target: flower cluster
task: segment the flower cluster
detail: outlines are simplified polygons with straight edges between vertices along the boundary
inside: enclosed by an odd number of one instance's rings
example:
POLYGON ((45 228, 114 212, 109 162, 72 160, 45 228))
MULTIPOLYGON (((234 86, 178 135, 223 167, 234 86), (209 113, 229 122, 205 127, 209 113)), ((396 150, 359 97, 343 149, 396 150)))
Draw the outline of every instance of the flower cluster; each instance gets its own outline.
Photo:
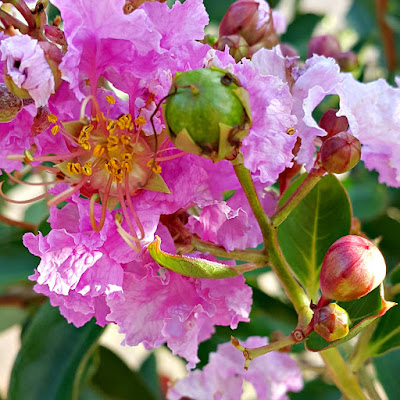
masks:
MULTIPOLYGON (((209 19, 201 0, 187 0, 172 7, 160 2, 145 2, 130 13, 124 11, 125 0, 70 0, 52 0, 63 18, 64 34, 55 26, 46 26, 36 39, 25 33, 0 37, 0 51, 5 85, 15 95, 25 99, 12 120, 0 124, 0 166, 13 181, 21 180, 10 172, 22 170, 25 164, 34 172, 39 170, 53 176, 53 196, 49 201, 51 231, 47 236, 26 234, 23 244, 42 260, 31 279, 36 281, 35 290, 46 295, 69 321, 80 327, 94 316, 98 324, 117 323, 128 345, 144 343, 149 349, 165 343, 177 354, 187 359, 192 367, 197 361, 197 345, 211 336, 215 325, 236 327, 240 321, 248 321, 251 304, 251 291, 241 276, 213 281, 183 276, 160 267, 145 249, 158 233, 165 249, 171 254, 196 252, 191 240, 196 237, 229 251, 257 246, 263 239, 228 158, 215 162, 176 148, 168 135, 159 105, 170 91, 176 73, 203 68, 220 68, 238 82, 248 95, 251 121, 247 134, 238 145, 254 181, 266 214, 273 214, 277 197, 269 188, 294 162, 312 169, 319 140, 328 134, 312 117, 312 112, 326 95, 338 94, 341 106, 337 116, 346 116, 349 124, 347 131, 360 140, 365 166, 379 170, 381 182, 400 187, 399 131, 399 90, 381 81, 367 84, 359 83, 349 74, 341 72, 334 59, 314 54, 302 67, 297 58, 284 55, 280 46, 259 49, 260 42, 248 36, 252 59, 236 60, 227 47, 219 49, 202 42, 209 19), (381 110, 380 114, 368 112, 368 107, 381 110)), ((257 29, 267 29, 274 39, 286 28, 279 17, 262 0, 255 2, 259 21, 252 21, 257 29)), ((207 255, 195 253, 196 257, 212 259, 207 255)), ((258 389, 260 398, 267 398, 262 389, 258 389)), ((297 379, 293 391, 301 387, 297 379)), ((231 375, 237 385, 239 378, 231 375)))

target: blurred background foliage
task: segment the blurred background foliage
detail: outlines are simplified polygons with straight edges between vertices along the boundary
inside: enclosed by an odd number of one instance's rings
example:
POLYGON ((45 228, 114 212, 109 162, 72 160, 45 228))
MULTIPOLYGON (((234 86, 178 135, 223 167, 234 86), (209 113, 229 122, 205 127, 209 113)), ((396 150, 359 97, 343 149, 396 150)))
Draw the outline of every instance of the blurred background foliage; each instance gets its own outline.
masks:
MULTIPOLYGON (((21 237, 34 224, 39 224, 44 235, 50 230, 46 220, 48 211, 43 201, 29 207, 21 218, 25 223, 18 227, 8 225, 3 216, 0 222, 0 377, 0 400, 6 399, 7 359, 8 348, 1 341, 11 329, 18 327, 21 337, 21 349, 16 358, 9 383, 8 400, 117 400, 161 400, 170 376, 160 371, 159 358, 149 351, 139 369, 132 369, 125 360, 108 348, 97 344, 104 330, 92 322, 79 329, 67 323, 56 308, 51 307, 47 300, 32 291, 32 283, 27 279, 39 262, 22 244, 21 237)), ((335 24, 335 7, 329 6, 329 14, 322 13, 319 5, 312 10, 311 1, 289 0, 270 0, 270 6, 282 8, 289 17, 289 27, 281 39, 296 48, 304 61, 309 39, 315 33, 335 33, 340 40, 344 50, 353 50, 359 55, 360 65, 354 74, 362 82, 384 77, 394 84, 395 74, 400 75, 400 2, 396 0, 346 0, 347 11, 335 24)), ((367 171, 361 163, 341 180, 350 195, 354 216, 360 220, 362 231, 371 239, 380 238, 380 247, 391 271, 400 263, 400 191, 380 184, 376 173, 367 171)), ((278 331, 288 334, 296 326, 297 315, 278 290, 272 291, 263 282, 271 278, 264 270, 247 274, 247 280, 254 290, 250 324, 241 323, 234 333, 241 340, 253 335, 266 336, 278 331)), ((306 385, 303 392, 289 395, 291 399, 326 400, 341 399, 341 393, 315 368, 305 374, 306 385)), ((400 350, 373 359, 376 373, 389 399, 398 398, 398 366, 400 362, 400 350)), ((226 327, 217 327, 216 332, 211 339, 201 344, 199 350, 199 369, 206 364, 210 352, 216 350, 217 345, 229 340, 232 331, 226 327)), ((233 0, 204 0, 211 21, 209 29, 216 31, 218 24, 233 0)), ((325 110, 337 104, 337 99, 331 97, 322 102, 314 114, 317 120, 325 110)), ((308 366, 315 361, 304 356, 302 344, 293 349, 301 366, 308 366)), ((14 189, 14 185, 6 180, 2 190, 7 193, 14 189)), ((0 215, 7 215, 7 205, 0 199, 0 215)), ((57 10, 51 5, 49 17, 54 20, 57 10)), ((170 6, 175 0, 168 0, 170 6)))

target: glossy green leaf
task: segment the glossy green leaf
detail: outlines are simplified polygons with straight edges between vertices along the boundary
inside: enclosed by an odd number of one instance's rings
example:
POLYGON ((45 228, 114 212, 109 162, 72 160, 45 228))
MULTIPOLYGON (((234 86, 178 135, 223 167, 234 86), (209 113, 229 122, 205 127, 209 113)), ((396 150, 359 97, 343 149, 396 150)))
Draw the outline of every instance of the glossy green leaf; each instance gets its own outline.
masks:
POLYGON ((28 276, 33 274, 35 268, 41 259, 31 254, 24 246, 21 239, 25 231, 16 227, 5 225, 0 223, 0 287, 23 280, 27 280, 28 276))
POLYGON ((148 247, 148 252, 157 263, 166 268, 185 276, 197 278, 203 278, 216 279, 229 278, 240 275, 239 269, 244 266, 240 266, 232 267, 227 265, 198 258, 168 254, 160 249, 161 240, 157 235, 156 238, 148 247))
MULTIPOLYGON (((92 390, 91 396, 94 397, 95 392, 99 398, 125 400, 157 400, 160 398, 155 396, 150 385, 153 383, 145 381, 140 373, 132 370, 114 353, 106 347, 99 346, 96 350, 95 358, 98 358, 98 367, 87 386, 92 390)), ((88 392, 87 387, 84 391, 88 392)), ((84 400, 82 396, 80 397, 84 400)))
MULTIPOLYGON (((351 225, 351 205, 346 192, 336 177, 332 175, 324 176, 320 181, 293 211, 285 221, 278 227, 278 238, 284 255, 294 273, 309 295, 316 301, 317 292, 319 285, 319 274, 322 262, 326 252, 333 243, 341 237, 349 234, 351 225)), ((306 176, 302 176, 291 185, 281 202, 283 203, 288 196, 292 193, 306 176)))
POLYGON ((383 299, 383 284, 367 295, 359 299, 347 302, 338 302, 338 304, 348 312, 350 320, 350 330, 348 335, 342 339, 331 342, 326 341, 314 331, 307 339, 306 344, 307 349, 314 351, 319 351, 339 345, 346 342, 358 334, 363 329, 377 318, 382 316, 391 308, 397 304, 383 299))
POLYGON ((157 371, 157 365, 156 358, 153 352, 145 359, 140 368, 139 373, 143 380, 154 396, 155 399, 160 400, 162 399, 162 396, 159 377, 157 371))
POLYGON ((376 374, 380 384, 381 384, 385 391, 388 399, 397 399, 399 396, 399 376, 400 354, 400 350, 397 350, 378 357, 373 358, 373 363, 375 367, 376 374))
MULTIPOLYGON (((366 359, 370 357, 378 356, 400 347, 400 307, 394 307, 380 319, 370 339, 363 349, 363 357, 366 359)), ((400 283, 400 268, 396 268, 391 275, 391 281, 392 285, 396 285, 400 283)), ((397 294, 392 300, 400 304, 400 294, 397 294)))
POLYGON ((45 399, 58 400, 69 400, 77 398, 77 384, 80 378, 79 374, 80 366, 86 355, 101 334, 103 329, 91 321, 82 327, 77 328, 67 322, 60 314, 58 309, 46 303, 39 310, 27 328, 22 340, 21 348, 13 367, 10 383, 8 396, 8 400, 41 400, 45 399))
POLYGON ((338 388, 334 385, 329 384, 325 382, 321 379, 316 379, 306 383, 302 391, 295 393, 289 393, 290 400, 339 400, 341 397, 341 393, 338 388))

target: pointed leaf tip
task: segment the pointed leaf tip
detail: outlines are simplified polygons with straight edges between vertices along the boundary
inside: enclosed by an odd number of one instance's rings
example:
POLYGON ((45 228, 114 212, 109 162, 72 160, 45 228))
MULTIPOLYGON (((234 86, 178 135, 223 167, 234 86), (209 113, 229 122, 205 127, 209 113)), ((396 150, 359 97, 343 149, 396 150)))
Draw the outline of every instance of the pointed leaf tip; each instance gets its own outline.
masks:
POLYGON ((160 249, 161 239, 156 235, 155 240, 147 246, 148 252, 158 264, 172 271, 188 277, 201 278, 216 279, 231 278, 241 274, 232 267, 223 264, 203 259, 184 256, 174 255, 164 252, 160 249))

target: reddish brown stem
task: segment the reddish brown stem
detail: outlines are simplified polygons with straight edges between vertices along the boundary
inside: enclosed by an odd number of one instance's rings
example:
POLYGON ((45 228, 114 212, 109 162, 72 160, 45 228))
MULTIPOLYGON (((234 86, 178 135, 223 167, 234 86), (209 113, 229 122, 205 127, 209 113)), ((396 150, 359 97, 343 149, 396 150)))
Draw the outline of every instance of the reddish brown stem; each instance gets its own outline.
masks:
POLYGON ((28 223, 26 222, 13 220, 4 216, 0 214, 0 222, 3 222, 4 224, 11 225, 30 231, 35 231, 37 230, 37 226, 34 224, 28 223))
POLYGON ((378 25, 381 32, 382 40, 386 59, 387 67, 390 72, 394 72, 396 69, 396 52, 394 32, 391 28, 387 23, 385 18, 388 4, 388 0, 375 0, 376 13, 378 25))

